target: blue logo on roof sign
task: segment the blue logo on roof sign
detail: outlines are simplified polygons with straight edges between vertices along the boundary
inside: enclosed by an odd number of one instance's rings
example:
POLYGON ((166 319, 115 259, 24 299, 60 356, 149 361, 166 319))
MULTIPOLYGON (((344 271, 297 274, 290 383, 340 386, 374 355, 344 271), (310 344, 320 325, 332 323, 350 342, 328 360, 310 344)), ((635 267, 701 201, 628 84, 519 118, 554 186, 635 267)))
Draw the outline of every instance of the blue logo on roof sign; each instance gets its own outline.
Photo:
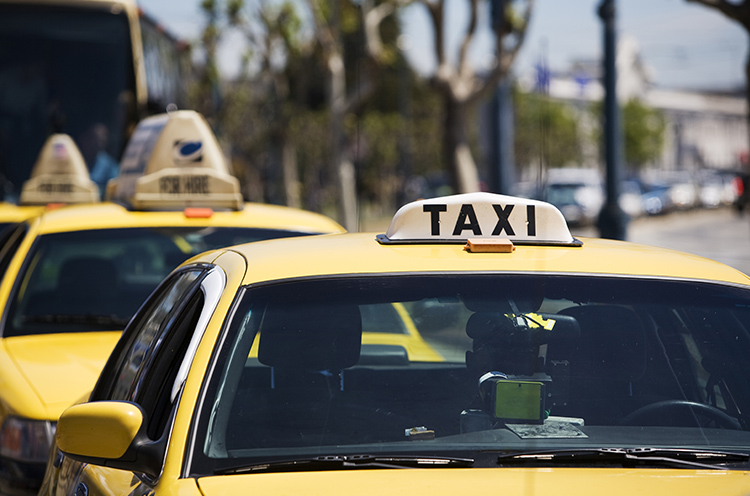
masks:
POLYGON ((203 146, 201 141, 178 140, 174 143, 173 152, 173 159, 176 165, 181 166, 193 164, 202 161, 203 155, 203 146))

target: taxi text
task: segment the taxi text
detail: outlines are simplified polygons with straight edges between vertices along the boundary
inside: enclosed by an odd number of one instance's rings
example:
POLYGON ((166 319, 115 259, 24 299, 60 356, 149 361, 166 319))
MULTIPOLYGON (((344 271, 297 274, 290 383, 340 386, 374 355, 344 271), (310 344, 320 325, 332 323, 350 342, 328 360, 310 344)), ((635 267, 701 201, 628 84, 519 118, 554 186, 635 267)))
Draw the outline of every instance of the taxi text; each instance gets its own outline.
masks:
MULTIPOLYGON (((473 205, 469 204, 462 204, 454 224, 452 236, 462 236, 465 231, 470 231, 473 236, 483 236, 483 231, 473 205)), ((510 220, 510 215, 516 205, 510 204, 502 205, 494 204, 492 206, 496 216, 495 223, 491 232, 491 236, 500 236, 504 234, 508 236, 516 236, 516 230, 521 226, 512 227, 510 220)), ((423 204, 423 211, 430 214, 431 236, 440 236, 441 213, 448 211, 448 204, 423 204)), ((535 205, 526 205, 526 219, 525 223, 527 236, 536 236, 535 205)), ((484 226, 485 230, 490 226, 484 226)))

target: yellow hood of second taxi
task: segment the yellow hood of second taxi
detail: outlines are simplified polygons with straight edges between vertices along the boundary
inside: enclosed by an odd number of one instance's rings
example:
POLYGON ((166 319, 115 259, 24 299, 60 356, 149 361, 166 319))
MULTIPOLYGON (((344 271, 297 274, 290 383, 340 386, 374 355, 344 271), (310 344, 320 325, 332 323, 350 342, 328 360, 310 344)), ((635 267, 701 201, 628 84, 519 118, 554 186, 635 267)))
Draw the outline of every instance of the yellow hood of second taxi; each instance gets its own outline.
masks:
POLYGON ((35 418, 40 417, 55 421, 65 409, 90 391, 95 384, 105 363, 121 335, 121 330, 111 332, 96 332, 34 335, 4 338, 3 343, 9 356, 30 387, 28 394, 36 397, 42 408, 42 412, 15 412, 20 415, 35 418))

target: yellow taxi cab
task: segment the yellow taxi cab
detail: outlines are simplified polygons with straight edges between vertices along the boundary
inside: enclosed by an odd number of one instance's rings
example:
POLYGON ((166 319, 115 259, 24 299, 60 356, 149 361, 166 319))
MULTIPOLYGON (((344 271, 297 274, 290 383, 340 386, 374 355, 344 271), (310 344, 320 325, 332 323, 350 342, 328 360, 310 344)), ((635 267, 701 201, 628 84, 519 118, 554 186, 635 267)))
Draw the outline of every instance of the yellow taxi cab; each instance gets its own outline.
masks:
POLYGON ((56 134, 49 137, 36 162, 37 169, 35 179, 27 184, 26 204, 21 205, 5 201, 0 202, 0 246, 4 245, 11 237, 15 229, 21 223, 45 210, 45 205, 59 199, 76 202, 98 201, 97 195, 87 189, 87 184, 90 182, 83 158, 71 137, 65 134, 56 134), (40 189, 40 182, 51 176, 60 175, 65 177, 68 181, 82 186, 72 199, 72 192, 67 192, 63 198, 57 192, 48 189, 42 192, 41 202, 29 201, 29 194, 33 195, 32 190, 40 189), (57 165, 50 175, 44 173, 45 168, 49 169, 51 165, 57 165))
POLYGON ((243 203, 237 180, 228 173, 216 140, 204 119, 193 111, 178 111, 143 120, 128 146, 118 179, 109 185, 111 201, 97 203, 99 188, 92 182, 73 142, 66 135, 52 135, 35 166, 32 178, 24 185, 17 209, 26 209, 0 252, 0 365, 0 494, 32 494, 38 491, 58 415, 90 390, 129 319, 168 273, 185 260, 208 249, 272 238, 343 232, 341 226, 325 216, 286 207, 243 203))
POLYGON ((484 193, 420 200, 401 207, 385 234, 359 233, 266 241, 210 251, 188 261, 170 274, 133 317, 105 366, 89 399, 68 408, 61 416, 40 495, 158 494, 162 495, 277 494, 510 495, 749 494, 750 483, 750 277, 716 262, 669 250, 611 240, 572 237, 559 210, 544 202, 484 193), (384 305, 402 307, 439 359, 392 360, 394 350, 366 344, 362 334, 384 305))
POLYGON ((0 202, 0 246, 18 224, 39 213, 43 210, 43 206, 22 206, 12 203, 4 202, 0 202))

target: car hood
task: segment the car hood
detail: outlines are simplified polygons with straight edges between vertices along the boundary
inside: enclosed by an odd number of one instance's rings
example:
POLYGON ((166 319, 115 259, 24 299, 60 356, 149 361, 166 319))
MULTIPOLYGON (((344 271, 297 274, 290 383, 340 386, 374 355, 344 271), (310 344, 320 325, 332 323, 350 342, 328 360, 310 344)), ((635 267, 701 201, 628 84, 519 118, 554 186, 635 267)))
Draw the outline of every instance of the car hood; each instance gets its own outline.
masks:
POLYGON ((668 469, 507 468, 489 469, 485 468, 455 469, 363 470, 263 474, 206 477, 197 480, 203 495, 210 496, 225 494, 241 494, 251 488, 254 495, 303 494, 307 496, 365 495, 452 496, 469 493, 473 496, 487 495, 522 496, 574 495, 581 496, 606 494, 611 496, 639 494, 678 494, 682 496, 714 494, 731 495, 747 495, 749 486, 748 473, 739 471, 668 469))
MULTIPOLYGON (((29 394, 36 396, 47 419, 57 419, 63 410, 78 400, 92 389, 104 365, 121 334, 120 330, 115 332, 102 332, 51 334, 11 337, 3 339, 4 346, 10 358, 30 387, 29 394)), ((28 412, 16 412, 25 416, 28 412)))

